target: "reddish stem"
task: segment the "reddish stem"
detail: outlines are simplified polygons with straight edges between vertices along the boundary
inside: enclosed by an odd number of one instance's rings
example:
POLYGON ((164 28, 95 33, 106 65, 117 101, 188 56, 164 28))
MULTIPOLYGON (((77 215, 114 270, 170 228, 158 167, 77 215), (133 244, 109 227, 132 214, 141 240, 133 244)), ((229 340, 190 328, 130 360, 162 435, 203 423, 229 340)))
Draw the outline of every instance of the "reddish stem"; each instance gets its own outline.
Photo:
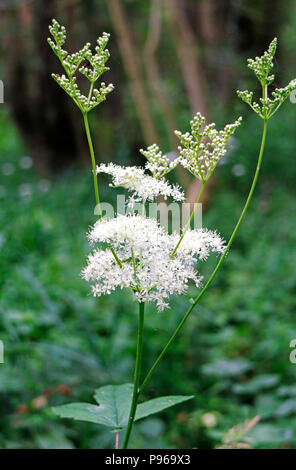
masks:
POLYGON ((118 449, 119 447, 119 431, 116 431, 115 447, 115 449, 118 449))

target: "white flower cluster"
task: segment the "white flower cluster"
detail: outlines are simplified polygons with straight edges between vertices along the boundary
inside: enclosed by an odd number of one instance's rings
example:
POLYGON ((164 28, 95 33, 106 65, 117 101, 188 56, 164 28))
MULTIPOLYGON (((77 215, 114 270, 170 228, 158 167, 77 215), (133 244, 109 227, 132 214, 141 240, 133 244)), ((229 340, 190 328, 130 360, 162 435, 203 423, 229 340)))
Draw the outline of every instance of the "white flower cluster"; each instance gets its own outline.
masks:
POLYGON ((277 43, 276 37, 270 44, 268 50, 261 57, 257 57, 254 59, 248 59, 248 65, 253 71, 262 85, 264 91, 264 95, 260 100, 260 104, 254 101, 253 100, 253 93, 247 90, 243 91, 237 91, 238 96, 252 108, 261 118, 266 120, 270 119, 289 96, 294 89, 296 89, 296 79, 292 80, 285 88, 276 88, 272 93, 272 98, 268 97, 267 87, 274 81, 274 75, 269 75, 270 72, 273 66, 273 59, 276 51, 277 43))
POLYGON ((241 122, 242 118, 238 118, 233 124, 226 125, 224 129, 220 131, 217 130, 214 123, 205 126, 205 118, 198 112, 190 123, 191 129, 191 133, 187 132, 183 135, 179 130, 175 132, 182 145, 178 147, 181 155, 180 159, 180 163, 186 168, 195 176, 204 182, 208 181, 220 159, 226 152, 226 146, 229 140, 241 122))
POLYGON ((223 253, 224 243, 216 233, 205 230, 189 231, 185 234, 184 243, 180 246, 180 250, 172 257, 172 253, 178 237, 176 234, 170 235, 161 228, 156 220, 147 218, 138 215, 120 216, 111 220, 104 219, 98 221, 88 235, 89 240, 92 245, 102 243, 107 245, 107 249, 97 248, 88 258, 88 264, 82 272, 82 277, 91 283, 94 296, 109 294, 118 287, 132 289, 136 298, 140 302, 155 302, 159 311, 169 307, 168 302, 170 296, 186 292, 190 279, 199 287, 201 283, 201 277, 196 269, 196 263, 198 259, 205 260, 211 252, 223 253), (109 247, 112 247, 121 263, 117 263, 109 247))
MULTIPOLYGON (((185 232, 182 242, 178 248, 178 254, 182 253, 186 255, 192 254, 197 255, 199 259, 203 261, 207 259, 211 252, 215 252, 221 254, 225 251, 225 245, 224 241, 216 232, 205 229, 193 230, 190 229, 185 232)), ((179 234, 174 233, 172 236, 175 246, 176 246, 179 240, 179 234)))
POLYGON ((161 178, 171 171, 177 166, 179 162, 179 157, 172 161, 165 155, 164 156, 162 152, 156 144, 152 144, 154 145, 149 146, 146 150, 140 149, 140 151, 145 157, 148 161, 145 168, 151 172, 154 178, 161 178))
POLYGON ((54 41, 48 37, 48 42, 51 47, 60 60, 65 71, 66 75, 52 74, 52 76, 56 81, 73 100, 82 112, 88 112, 97 106, 106 99, 107 94, 111 92, 114 88, 113 84, 106 85, 102 82, 99 89, 91 89, 90 97, 87 97, 80 91, 76 82, 75 73, 79 70, 91 83, 92 88, 95 83, 102 74, 110 68, 105 65, 110 55, 106 46, 110 36, 108 33, 104 33, 98 38, 97 42, 96 53, 92 55, 91 44, 88 43, 79 51, 70 55, 63 47, 66 39, 66 30, 64 26, 60 26, 58 22, 54 19, 49 29, 53 37, 54 41), (89 63, 90 67, 82 64, 86 61, 89 63))
POLYGON ((97 167, 97 173, 105 173, 112 176, 112 186, 117 187, 123 187, 133 192, 132 202, 141 201, 150 201, 162 194, 166 200, 167 197, 172 197, 175 201, 180 201, 184 200, 184 194, 177 185, 171 186, 164 178, 158 179, 146 174, 144 169, 136 166, 130 166, 124 167, 110 163, 109 165, 103 164, 97 167))

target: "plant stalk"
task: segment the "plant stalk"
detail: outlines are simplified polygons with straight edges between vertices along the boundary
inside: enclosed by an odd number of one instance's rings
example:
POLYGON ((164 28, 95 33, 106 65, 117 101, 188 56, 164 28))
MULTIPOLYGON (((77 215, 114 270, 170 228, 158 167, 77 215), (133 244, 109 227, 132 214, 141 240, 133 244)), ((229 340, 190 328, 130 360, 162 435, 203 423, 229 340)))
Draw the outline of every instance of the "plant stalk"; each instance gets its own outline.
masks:
MULTIPOLYGON (((99 213, 99 217, 101 220, 102 216, 102 213, 99 194, 98 183, 97 175, 96 170, 96 162, 95 157, 92 140, 89 126, 88 117, 86 111, 83 115, 86 133, 90 152, 92 164, 93 176, 94 185, 95 193, 96 203, 99 213)), ((122 268, 122 264, 115 251, 111 245, 108 245, 117 263, 122 268)))
POLYGON ((128 423, 124 439, 123 445, 123 449, 127 448, 134 421, 135 418, 139 395, 139 387, 141 370, 142 358, 142 351, 143 335, 144 321, 145 303, 141 302, 143 303, 139 303, 139 313, 138 332, 137 345, 136 358, 136 362, 134 376, 134 384, 132 401, 130 411, 128 423))
POLYGON ((201 189, 198 196, 194 206, 194 208, 186 225, 178 242, 172 253, 171 258, 174 256, 183 239, 185 234, 190 227, 199 203, 203 194, 205 188, 206 182, 203 181, 202 184, 201 189))
POLYGON ((250 203, 252 196, 254 192, 260 171, 265 144, 266 139, 267 127, 267 119, 265 119, 264 124, 259 155, 256 169, 253 180, 246 202, 236 225, 234 229, 224 252, 221 256, 215 268, 206 284, 199 294, 194 300, 192 304, 187 311, 171 337, 166 345, 150 369, 140 387, 139 394, 143 389, 147 382, 169 347, 174 340, 178 334, 192 311, 196 305, 205 293, 211 284, 220 268, 231 246, 233 241, 245 215, 250 203))
POLYGON ((88 117, 87 113, 83 113, 83 115, 85 127, 88 143, 91 157, 93 174, 94 185, 96 202, 98 209, 100 219, 102 216, 102 212, 100 202, 99 194, 97 177, 96 168, 96 164, 95 157, 92 140, 89 127, 88 117))

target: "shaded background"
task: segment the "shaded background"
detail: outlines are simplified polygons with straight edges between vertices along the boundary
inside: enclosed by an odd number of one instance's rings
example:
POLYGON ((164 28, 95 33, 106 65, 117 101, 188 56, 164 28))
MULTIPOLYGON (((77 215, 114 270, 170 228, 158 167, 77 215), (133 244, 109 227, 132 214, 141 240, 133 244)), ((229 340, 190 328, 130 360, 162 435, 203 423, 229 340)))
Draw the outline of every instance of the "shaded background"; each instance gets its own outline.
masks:
MULTIPOLYGON (((135 307, 125 292, 94 300, 89 294, 89 286, 78 277, 89 249, 84 235, 89 225, 94 223, 92 181, 86 142, 80 113, 49 76, 61 67, 47 44, 48 25, 54 16, 68 29, 68 50, 73 51, 105 31, 111 32, 109 70, 102 80, 114 83, 116 89, 91 117, 97 160, 126 164, 143 164, 138 148, 157 142, 165 151, 175 151, 174 129, 187 130, 191 115, 198 110, 222 126, 242 115, 245 120, 233 140, 227 157, 219 167, 205 196, 204 225, 228 237, 240 212, 253 173, 260 141, 261 122, 236 96, 235 89, 258 89, 254 78, 246 66, 246 59, 262 53, 275 35, 280 39, 275 67, 277 87, 296 77, 296 6, 294 1, 176 0, 127 1, 111 0, 0 0, 0 74, 5 86, 5 103, 0 105, 0 339, 5 343, 5 364, 0 365, 0 448, 99 448, 113 445, 114 436, 96 425, 59 420, 51 414, 50 406, 71 401, 92 401, 92 390, 106 383, 122 383, 132 380, 137 319, 135 307)), ((194 400, 138 424, 131 446, 144 447, 208 448, 241 442, 253 447, 296 448, 296 365, 289 363, 290 341, 296 337, 295 318, 296 289, 295 174, 295 106, 288 101, 270 123, 262 175, 250 210, 231 252, 214 284, 192 316, 147 387, 144 399, 169 394, 195 394, 194 400), (245 420, 259 415, 262 419, 248 434, 250 441, 244 436, 245 420), (236 433, 228 430, 241 423, 236 433)), ((184 313, 186 301, 197 292, 191 288, 187 296, 173 301, 171 309, 159 315, 152 306, 147 315, 143 368, 148 368, 184 313)), ((178 169, 177 178, 185 187, 189 201, 195 198, 197 187, 188 174, 178 169)), ((102 200, 112 201, 114 193, 102 188, 102 200)), ((205 277, 215 262, 215 257, 202 269, 205 277)))

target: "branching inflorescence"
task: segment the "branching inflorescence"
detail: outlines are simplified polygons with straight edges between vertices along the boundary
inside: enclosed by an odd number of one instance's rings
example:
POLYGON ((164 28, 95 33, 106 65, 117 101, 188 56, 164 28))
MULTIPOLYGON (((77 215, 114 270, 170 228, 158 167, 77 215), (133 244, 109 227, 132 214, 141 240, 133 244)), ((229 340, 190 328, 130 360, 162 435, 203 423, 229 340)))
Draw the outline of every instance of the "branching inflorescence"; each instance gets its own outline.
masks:
POLYGON ((240 124, 242 119, 241 117, 232 124, 227 124, 223 130, 218 131, 214 123, 205 126, 205 118, 198 112, 190 123, 191 129, 191 133, 187 132, 183 134, 179 131, 175 131, 176 136, 178 137, 181 143, 179 150, 181 155, 180 159, 180 163, 196 177, 204 183, 208 181, 221 158, 227 151, 226 147, 229 140, 240 124))
MULTIPOLYGON (((118 432, 126 426, 123 448, 127 448, 134 421, 148 414, 137 414, 139 396, 155 369, 181 329, 194 308, 209 287, 223 263, 248 208, 258 179, 265 143, 268 121, 296 87, 296 80, 292 80, 285 88, 276 88, 269 97, 268 88, 275 78, 271 73, 277 41, 273 40, 263 56, 248 60, 248 65, 255 74, 262 87, 262 96, 258 102, 253 101, 253 91, 238 91, 238 96, 250 106, 264 121, 261 144, 255 173, 245 205, 227 245, 216 232, 203 229, 191 229, 191 221, 206 185, 222 157, 226 153, 228 142, 241 123, 241 117, 218 132, 214 123, 207 125, 204 117, 198 112, 190 122, 191 132, 175 132, 180 141, 180 156, 173 161, 154 144, 140 151, 147 161, 143 167, 124 167, 112 164, 96 165, 95 158, 87 116, 88 112, 105 100, 114 85, 101 83, 99 90, 94 88, 95 83, 108 68, 106 64, 110 54, 106 48, 110 35, 105 33, 98 39, 94 55, 88 42, 78 53, 70 54, 63 48, 66 38, 66 30, 54 20, 50 28, 53 39, 47 40, 64 68, 65 75, 52 74, 55 80, 73 100, 82 112, 92 161, 95 193, 99 212, 99 219, 91 229, 88 235, 92 250, 81 276, 91 283, 93 295, 98 296, 111 293, 117 288, 131 290, 139 305, 138 336, 134 384, 104 387, 104 393, 108 388, 118 408, 110 411, 112 417, 106 415, 106 408, 88 404, 72 404, 54 408, 55 412, 62 416, 110 425, 117 433, 116 441, 118 445, 118 432), (202 277, 197 268, 201 261, 205 261, 212 252, 220 255, 219 261, 205 285, 193 301, 168 342, 140 384, 145 302, 154 302, 160 312, 168 307, 171 295, 186 293, 190 282, 201 288, 202 277), (194 209, 181 234, 174 233, 170 234, 155 220, 145 216, 145 203, 161 196, 179 201, 184 200, 184 194, 177 185, 172 186, 165 178, 180 163, 202 182, 194 209), (131 192, 130 207, 136 200, 142 203, 142 214, 119 215, 111 219, 103 218, 100 203, 97 173, 107 173, 112 179, 110 186, 125 188, 131 192), (77 71, 85 76, 90 83, 88 97, 81 92, 76 82, 77 71), (120 415, 124 417, 120 420, 112 418, 120 415), (117 401, 113 397, 121 393, 117 401)), ((149 402, 149 415, 191 397, 164 397, 154 405, 149 402)), ((98 392, 101 401, 103 392, 98 392)))
POLYGON ((82 49, 75 53, 69 54, 63 47, 66 40, 66 30, 64 26, 60 26, 56 20, 53 20, 52 24, 49 29, 53 39, 48 38, 48 42, 52 49, 59 59, 66 73, 62 75, 56 74, 51 75, 56 81, 73 100, 83 113, 87 113, 93 109, 106 99, 107 94, 111 92, 114 88, 113 84, 106 85, 102 82, 99 89, 95 89, 94 85, 104 72, 109 70, 106 63, 110 56, 109 52, 106 48, 110 35, 104 32, 97 40, 97 44, 94 55, 91 50, 91 44, 87 43, 82 49), (75 75, 78 71, 87 78, 91 85, 88 96, 86 96, 80 91, 76 82, 77 79, 75 75))
POLYGON ((112 163, 107 165, 103 164, 97 167, 97 174, 102 172, 112 176, 112 182, 111 187, 122 187, 127 189, 133 193, 128 206, 133 206, 133 202, 146 201, 152 201, 159 196, 164 196, 165 199, 171 197, 176 201, 183 201, 185 198, 183 191, 176 185, 172 186, 163 178, 156 178, 146 173, 144 168, 133 166, 123 167, 112 163))
POLYGON ((156 302, 159 312, 168 307, 168 300, 170 296, 186 292, 190 280, 194 281, 195 285, 199 287, 202 280, 196 268, 197 260, 206 260, 210 252, 223 253, 225 248, 223 241, 215 232, 204 230, 190 230, 186 232, 184 242, 174 257, 170 257, 179 237, 176 233, 169 235, 155 220, 137 215, 120 216, 116 218, 99 220, 89 234, 89 239, 92 245, 100 243, 110 244, 122 262, 122 267, 118 266, 109 250, 97 249, 89 257, 87 266, 83 271, 83 277, 88 281, 92 282, 94 295, 110 294, 116 287, 132 289, 136 299, 140 302, 156 302))
POLYGON ((272 84, 274 80, 275 76, 270 74, 273 67, 273 61, 277 46, 277 39, 275 38, 270 44, 268 49, 261 57, 257 57, 254 59, 248 59, 248 67, 254 72, 260 83, 263 89, 263 96, 259 99, 260 103, 253 101, 253 97, 254 93, 247 90, 243 91, 237 91, 238 96, 252 108, 262 119, 266 120, 270 119, 289 96, 296 87, 296 79, 291 80, 287 86, 283 88, 276 88, 271 94, 272 98, 268 96, 268 86, 272 84))
POLYGON ((140 148, 140 151, 147 160, 145 167, 148 170, 152 173, 153 177, 158 179, 163 177, 171 171, 179 164, 180 158, 177 158, 172 161, 169 159, 167 155, 164 155, 157 145, 155 144, 150 146, 145 150, 140 148))

